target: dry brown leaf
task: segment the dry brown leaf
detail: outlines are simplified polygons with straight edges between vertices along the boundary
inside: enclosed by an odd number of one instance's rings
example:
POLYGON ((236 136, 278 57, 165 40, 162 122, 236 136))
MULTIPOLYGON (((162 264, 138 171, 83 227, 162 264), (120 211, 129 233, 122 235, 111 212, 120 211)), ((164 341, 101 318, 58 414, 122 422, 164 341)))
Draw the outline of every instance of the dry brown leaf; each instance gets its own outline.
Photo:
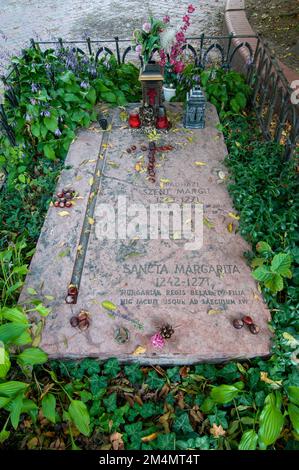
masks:
POLYGON ((60 211, 58 214, 59 216, 64 217, 68 216, 71 214, 67 211, 60 211))
POLYGON ((180 409, 184 409, 186 405, 184 401, 184 393, 181 391, 179 391, 176 396, 177 402, 177 404, 180 409))
POLYGON ((118 432, 114 432, 110 437, 110 441, 112 445, 113 450, 123 450, 124 448, 124 443, 122 439, 122 434, 118 432))
POLYGON ((190 367, 184 366, 182 367, 181 367, 179 372, 182 378, 186 378, 187 377, 190 370, 190 367))
POLYGON ((212 427, 211 429, 210 427, 210 432, 215 438, 219 438, 220 436, 224 436, 226 435, 226 431, 223 429, 222 425, 217 426, 215 422, 212 427))
POLYGON ((138 345, 132 354, 133 356, 137 356, 145 353, 146 352, 146 348, 142 346, 139 345, 139 347, 138 345))
POLYGON ((261 370, 260 375, 260 380, 268 384, 269 384, 274 388, 280 388, 281 384, 282 384, 282 380, 276 381, 273 380, 268 377, 268 373, 266 372, 262 372, 261 370))
POLYGON ((171 413, 169 410, 168 412, 159 417, 159 423, 162 424, 165 433, 169 433, 170 431, 169 422, 171 413))
POLYGON ((147 436, 145 436, 141 438, 142 442, 146 442, 144 443, 152 441, 156 439, 158 435, 158 433, 154 432, 156 433, 153 433, 147 436))
POLYGON ((28 449, 32 449, 37 447, 39 443, 39 441, 37 437, 34 437, 30 439, 27 443, 27 447, 28 449))
POLYGON ((200 411, 198 406, 196 404, 190 411, 190 415, 196 423, 199 423, 203 421, 204 417, 203 415, 200 411))
POLYGON ((159 398, 161 398, 167 396, 170 390, 170 389, 169 385, 165 383, 162 388, 160 392, 159 393, 159 398))
POLYGON ((135 400, 134 402, 134 398, 131 394, 127 393, 124 393, 124 396, 126 400, 132 408, 134 406, 135 400))

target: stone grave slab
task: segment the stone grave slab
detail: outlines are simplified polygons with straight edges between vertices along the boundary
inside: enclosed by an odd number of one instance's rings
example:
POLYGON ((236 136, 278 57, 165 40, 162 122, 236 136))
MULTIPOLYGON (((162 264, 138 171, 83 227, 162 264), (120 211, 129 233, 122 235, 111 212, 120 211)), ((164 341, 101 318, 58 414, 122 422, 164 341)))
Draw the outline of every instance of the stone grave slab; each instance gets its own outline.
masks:
MULTIPOLYGON (((21 304, 29 297, 28 288, 34 288, 38 295, 52 311, 46 319, 40 345, 52 358, 115 357, 122 361, 163 364, 189 364, 202 361, 214 362, 268 355, 270 350, 270 332, 267 325, 270 316, 243 255, 250 248, 238 233, 238 218, 226 189, 227 172, 222 162, 227 152, 222 134, 217 130, 218 118, 215 108, 210 103, 207 107, 206 128, 202 130, 187 130, 182 127, 180 105, 167 105, 174 124, 169 132, 160 134, 156 146, 172 146, 173 150, 156 152, 156 182, 149 181, 147 172, 148 150, 141 149, 148 144, 148 138, 139 130, 131 130, 121 119, 118 111, 111 112, 111 124, 105 132, 95 126, 88 130, 82 130, 70 148, 66 163, 68 168, 62 172, 57 188, 72 187, 79 192, 79 199, 64 217, 59 209, 50 206, 20 299, 21 304), (166 239, 142 238, 136 234, 130 213, 133 204, 142 204, 147 209, 156 204, 173 204, 190 204, 194 208, 203 207, 203 246, 196 250, 185 250, 186 241, 177 237, 174 222, 170 226, 170 237, 166 239), (117 216, 128 218, 115 220, 124 238, 106 239, 102 235, 104 213, 103 204, 109 205, 117 216), (173 326, 174 333, 161 349, 155 349, 150 339, 166 322, 173 326), (249 314, 261 330, 255 336, 245 327, 239 330, 232 326, 232 320, 249 314), (90 326, 84 332, 71 326, 70 318, 82 310, 89 312, 90 326), (66 304, 65 299, 69 283, 78 286, 77 304, 66 304), (102 304, 105 300, 113 303, 116 308, 108 310, 102 304), (126 152, 132 145, 137 147, 131 153, 126 152), (120 205, 126 203, 126 213, 120 205)), ((190 218, 186 223, 195 224, 190 218)))

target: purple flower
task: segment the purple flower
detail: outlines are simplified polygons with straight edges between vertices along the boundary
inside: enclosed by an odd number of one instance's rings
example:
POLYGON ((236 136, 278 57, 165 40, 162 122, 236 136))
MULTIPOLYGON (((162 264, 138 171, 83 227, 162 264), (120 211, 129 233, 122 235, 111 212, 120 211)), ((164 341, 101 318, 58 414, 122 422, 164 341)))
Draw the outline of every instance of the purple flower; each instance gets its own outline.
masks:
POLYGON ((80 87, 84 89, 86 89, 90 86, 89 85, 86 81, 82 81, 80 84, 80 87))
POLYGON ((153 347, 157 349, 162 349, 165 345, 165 341, 161 334, 160 333, 156 333, 156 334, 152 336, 150 340, 153 347))
POLYGON ((26 112, 25 118, 26 122, 31 122, 31 118, 32 119, 30 115, 27 113, 26 112))
POLYGON ((151 30, 151 24, 147 22, 143 24, 142 28, 144 32, 149 33, 151 30))
POLYGON ((135 49, 135 52, 138 54, 140 54, 142 50, 142 45, 138 44, 135 49))
POLYGON ((38 91, 38 88, 36 84, 32 83, 31 86, 31 91, 34 93, 38 91))
POLYGON ((60 137, 62 134, 59 128, 57 128, 54 133, 56 137, 60 137))
POLYGON ((50 111, 46 110, 42 111, 41 110, 40 116, 48 117, 52 116, 51 115, 50 111))
POLYGON ((37 103, 36 99, 32 98, 31 97, 30 102, 32 105, 36 105, 37 103))

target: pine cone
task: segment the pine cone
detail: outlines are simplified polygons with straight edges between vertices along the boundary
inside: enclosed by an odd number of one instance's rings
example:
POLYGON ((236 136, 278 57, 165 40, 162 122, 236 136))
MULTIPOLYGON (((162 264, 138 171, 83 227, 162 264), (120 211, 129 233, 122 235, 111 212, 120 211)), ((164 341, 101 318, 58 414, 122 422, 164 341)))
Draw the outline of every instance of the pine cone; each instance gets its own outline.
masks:
POLYGON ((173 327, 169 324, 166 324, 161 327, 160 332, 161 336, 165 339, 170 339, 174 333, 174 331, 173 327))

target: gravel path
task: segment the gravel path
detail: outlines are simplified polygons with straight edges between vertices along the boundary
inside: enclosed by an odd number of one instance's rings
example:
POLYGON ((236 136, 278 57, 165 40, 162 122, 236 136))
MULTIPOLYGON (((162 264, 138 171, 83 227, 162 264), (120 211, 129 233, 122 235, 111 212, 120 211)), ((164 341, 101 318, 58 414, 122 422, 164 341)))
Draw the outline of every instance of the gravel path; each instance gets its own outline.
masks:
MULTIPOLYGON (((150 13, 160 18, 169 13, 173 24, 178 24, 191 0, 127 0, 123 1, 105 0, 0 0, 0 65, 3 71, 9 55, 18 53, 28 42, 31 37, 44 40, 55 37, 60 37, 70 39, 80 39, 86 35, 94 39, 112 38, 116 35, 122 38, 130 38, 133 30, 141 25, 150 13)), ((222 16, 224 8, 225 0, 194 0, 193 4, 197 7, 195 12, 192 16, 192 25, 189 31, 189 35, 198 35, 203 32, 211 34, 217 34, 221 32, 222 16)))

